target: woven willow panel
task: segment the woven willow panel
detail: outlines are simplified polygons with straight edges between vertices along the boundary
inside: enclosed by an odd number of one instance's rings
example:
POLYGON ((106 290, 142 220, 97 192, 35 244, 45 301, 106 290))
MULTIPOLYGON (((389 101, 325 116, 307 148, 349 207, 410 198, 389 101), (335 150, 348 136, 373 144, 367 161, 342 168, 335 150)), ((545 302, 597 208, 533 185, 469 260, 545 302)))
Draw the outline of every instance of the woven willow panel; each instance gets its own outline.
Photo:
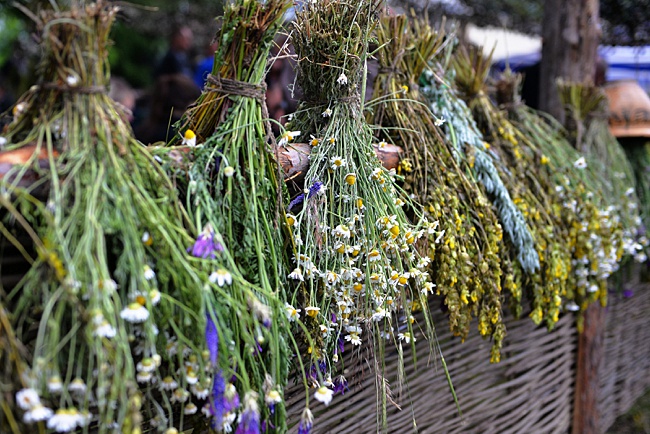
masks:
MULTIPOLYGON (((399 393, 394 374, 389 380, 393 388, 394 399, 403 409, 389 403, 387 410, 388 420, 388 433, 526 433, 566 433, 570 429, 574 388, 574 364, 577 340, 573 316, 564 316, 550 334, 544 327, 536 327, 526 316, 519 320, 507 317, 508 336, 502 352, 502 361, 497 364, 489 364, 490 343, 479 337, 475 327, 464 344, 447 332, 445 315, 440 312, 434 315, 443 354, 450 370, 463 415, 458 415, 438 358, 429 356, 428 343, 420 334, 416 344, 418 357, 416 370, 410 361, 410 350, 405 349, 408 386, 399 393)), ((370 357, 363 354, 356 358, 366 359, 348 366, 346 376, 350 382, 350 391, 343 396, 336 396, 328 408, 311 399, 311 408, 315 416, 313 433, 360 434, 375 432, 379 413, 376 402, 376 378, 370 357)), ((290 424, 297 424, 304 405, 304 391, 297 387, 286 395, 290 424)), ((386 356, 387 372, 396 374, 398 355, 394 349, 386 356)), ((295 433, 298 428, 294 425, 290 432, 295 433)))
POLYGON ((627 412, 635 401, 650 387, 650 284, 628 284, 624 287, 633 290, 634 294, 630 299, 615 295, 610 295, 606 315, 606 328, 604 342, 604 355, 600 370, 600 391, 598 404, 599 408, 601 432, 605 432, 613 423, 617 417, 627 412))

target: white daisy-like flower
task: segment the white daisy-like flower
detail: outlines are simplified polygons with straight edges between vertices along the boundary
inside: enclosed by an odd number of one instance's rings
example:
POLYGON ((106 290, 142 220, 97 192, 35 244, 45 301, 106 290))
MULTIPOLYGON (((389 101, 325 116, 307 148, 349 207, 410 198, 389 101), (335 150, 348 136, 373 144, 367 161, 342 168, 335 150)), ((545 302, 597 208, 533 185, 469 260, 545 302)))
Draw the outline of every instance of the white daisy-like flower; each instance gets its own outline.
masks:
POLYGON ((55 375, 47 379, 47 387, 49 392, 53 394, 60 393, 63 389, 63 384, 61 379, 59 375, 55 375))
POLYGON ((212 417, 211 404, 208 402, 202 407, 201 412, 205 417, 211 419, 212 417))
POLYGON ((97 325, 93 331, 93 335, 100 338, 106 338, 110 339, 116 337, 116 330, 107 320, 103 320, 101 324, 97 325))
POLYGON ((51 417, 47 420, 47 428, 59 432, 70 432, 79 426, 83 426, 84 421, 80 413, 74 408, 68 409, 60 409, 51 417))
POLYGON ((412 339, 414 343, 416 340, 416 338, 411 336, 410 332, 405 332, 403 333, 399 333, 398 336, 399 340, 402 340, 406 342, 406 343, 410 343, 412 339))
POLYGON ((598 285, 594 284, 592 284, 587 288, 587 292, 592 293, 594 293, 598 291, 599 289, 598 285))
POLYGON ((153 358, 151 358, 147 357, 147 358, 142 359, 136 366, 137 371, 146 372, 154 372, 157 366, 153 358))
POLYGON ((338 84, 343 86, 348 84, 348 77, 344 74, 346 73, 341 73, 339 77, 337 78, 337 82, 338 84))
POLYGON ((588 166, 587 165, 585 157, 581 157, 573 163, 574 167, 578 169, 584 169, 588 166))
POLYGON ((143 244, 147 246, 151 246, 153 243, 153 239, 148 231, 145 231, 143 234, 141 239, 143 244))
POLYGON ((66 82, 68 86, 72 87, 76 87, 79 83, 79 78, 74 75, 70 75, 66 77, 66 82))
POLYGON ((580 310, 580 308, 574 301, 570 301, 566 303, 565 308, 568 311, 572 312, 576 312, 580 310))
POLYGON ((293 322, 301 317, 300 316, 301 309, 297 309, 293 306, 288 303, 285 303, 285 307, 287 315, 287 319, 288 318, 290 322, 293 322))
POLYGON ((179 388, 175 390, 174 391, 171 398, 171 402, 177 402, 182 403, 186 402, 189 398, 190 394, 186 390, 182 388, 179 388))
POLYGON ((274 405, 279 403, 282 402, 282 398, 280 394, 277 390, 273 389, 268 391, 265 395, 265 401, 267 405, 274 405))
POLYGON ((196 135, 193 130, 189 129, 184 133, 184 135, 182 141, 182 145, 186 145, 187 146, 192 147, 196 146, 196 135))
POLYGON ((192 385, 190 389, 193 394, 199 399, 206 399, 211 391, 209 389, 199 384, 194 384, 196 385, 192 385))
POLYGON ((332 231, 332 235, 342 238, 349 239, 351 235, 351 231, 347 225, 339 225, 332 231))
POLYGON ((194 404, 191 402, 190 402, 186 404, 184 408, 184 414, 187 415, 192 415, 198 412, 198 407, 194 404))
POLYGON ((151 280, 155 278, 155 273, 153 269, 150 266, 146 265, 144 267, 144 276, 146 280, 151 280))
POLYGON ((347 166, 347 162, 343 157, 339 156, 334 156, 330 158, 331 167, 332 169, 336 169, 341 167, 345 167, 347 166))
POLYGON ((158 305, 161 299, 161 294, 158 290, 154 289, 149 292, 149 298, 151 305, 155 306, 158 305))
POLYGON ((151 372, 143 371, 139 371, 136 376, 136 381, 139 383, 150 383, 153 378, 153 376, 151 372))
POLYGON ((73 393, 83 394, 87 391, 87 387, 83 379, 78 377, 74 379, 73 379, 68 387, 68 390, 73 393))
POLYGON ((193 385, 197 384, 198 382, 198 376, 196 372, 192 370, 189 370, 186 375, 185 377, 188 384, 193 385))
POLYGON ((224 175, 229 178, 233 176, 235 172, 235 171, 234 167, 230 166, 228 166, 224 168, 224 175))
POLYGON ((322 403, 326 406, 328 406, 332 400, 333 396, 333 390, 329 389, 324 386, 322 386, 318 388, 318 389, 314 394, 314 399, 322 403))
POLYGON ((349 342, 354 345, 359 346, 363 343, 358 333, 353 332, 348 335, 345 336, 345 340, 349 342))
POLYGON ((329 108, 328 108, 322 112, 322 116, 325 117, 330 117, 332 114, 332 110, 329 108))
POLYGON ((320 312, 320 308, 318 307, 313 306, 309 306, 305 308, 305 313, 309 316, 313 318, 315 318, 318 314, 320 312))
POLYGON ((434 122, 435 126, 439 126, 438 127, 442 126, 445 123, 446 119, 445 121, 444 117, 439 117, 441 118, 436 118, 434 122))
POLYGON ((22 410, 29 410, 36 406, 40 404, 40 398, 38 394, 34 389, 30 388, 26 388, 21 390, 16 393, 16 402, 22 410))
POLYGON ((279 141, 278 142, 278 146, 283 146, 294 140, 296 137, 300 136, 301 132, 299 131, 286 131, 281 137, 279 141))
POLYGON ((633 195, 635 191, 635 190, 632 186, 625 191, 625 196, 629 197, 633 195))
POLYGON ((125 308, 120 312, 120 317, 124 320, 131 323, 141 323, 145 321, 149 318, 149 311, 145 307, 138 303, 131 303, 125 308))
POLYGON ((383 319, 388 315, 385 309, 381 307, 377 307, 371 318, 372 318, 373 321, 379 321, 383 319))
POLYGON ((297 267, 288 275, 288 277, 295 280, 304 281, 303 273, 302 273, 301 269, 297 267))
POLYGON ((49 419, 53 416, 53 412, 50 408, 46 407, 39 403, 33 407, 23 415, 23 421, 28 424, 37 422, 41 421, 45 421, 49 419))
POLYGON ((178 383, 175 381, 173 377, 170 376, 166 376, 160 383, 160 388, 163 390, 170 391, 175 389, 178 387, 178 383))
POLYGON ((232 285, 232 276, 230 272, 225 269, 221 268, 209 275, 209 279, 211 283, 215 283, 222 288, 225 284, 232 285))

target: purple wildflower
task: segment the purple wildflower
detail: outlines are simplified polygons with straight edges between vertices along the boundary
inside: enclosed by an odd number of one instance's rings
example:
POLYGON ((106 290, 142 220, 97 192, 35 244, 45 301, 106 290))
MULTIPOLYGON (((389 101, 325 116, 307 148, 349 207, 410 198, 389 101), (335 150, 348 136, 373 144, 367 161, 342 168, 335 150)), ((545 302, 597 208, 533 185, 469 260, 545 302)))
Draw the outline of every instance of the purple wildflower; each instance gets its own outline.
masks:
POLYGON ((325 188, 322 182, 318 181, 315 181, 309 189, 308 198, 309 199, 313 197, 315 195, 324 193, 325 189, 325 188))
POLYGON ((340 349, 340 353, 343 353, 344 351, 345 342, 343 338, 341 337, 339 337, 338 342, 337 340, 339 351, 340 349))
POLYGON ((344 376, 340 375, 333 381, 334 386, 333 390, 335 394, 339 394, 344 395, 345 392, 349 390, 348 383, 344 376))
POLYGON ((223 416, 226 412, 224 404, 224 395, 226 387, 224 378, 221 371, 217 371, 215 375, 212 391, 210 411, 214 419, 213 424, 216 429, 221 429, 223 421, 223 416))
POLYGON ((298 429, 298 434, 310 434, 313 424, 313 416, 309 408, 305 408, 302 413, 301 418, 298 429))
POLYGON ((290 202, 289 206, 289 210, 290 210, 294 207, 302 203, 304 200, 305 195, 301 193, 302 194, 300 194, 290 202))
POLYGON ((633 297, 634 293, 634 291, 630 289, 625 289, 623 292, 623 297, 625 298, 629 298, 633 297))
POLYGON ((235 386, 231 382, 225 387, 225 392, 223 398, 223 405, 225 413, 235 411, 239 407, 240 403, 240 399, 235 386))
POLYGON ((187 249, 193 256, 205 259, 209 258, 213 259, 216 258, 216 253, 224 250, 223 246, 215 239, 215 235, 212 227, 208 224, 199 235, 194 245, 187 249))
POLYGON ((244 408, 240 416, 239 422, 235 434, 260 434, 260 417, 259 406, 257 402, 258 393, 250 391, 246 395, 244 400, 245 402, 244 408))
POLYGON ((213 368, 217 366, 219 338, 217 328, 210 315, 207 315, 207 319, 205 335, 206 343, 208 349, 210 353, 210 360, 213 368))

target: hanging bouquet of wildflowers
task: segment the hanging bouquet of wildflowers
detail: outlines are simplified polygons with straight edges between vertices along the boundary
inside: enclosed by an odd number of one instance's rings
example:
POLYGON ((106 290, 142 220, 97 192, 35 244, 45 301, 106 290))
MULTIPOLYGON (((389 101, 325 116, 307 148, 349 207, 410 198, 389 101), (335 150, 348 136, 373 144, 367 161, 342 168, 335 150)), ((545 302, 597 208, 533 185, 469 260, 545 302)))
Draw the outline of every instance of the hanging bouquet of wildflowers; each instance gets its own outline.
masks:
MULTIPOLYGON (((623 256, 637 257, 640 261, 644 262, 647 240, 643 232, 638 200, 635 189, 634 172, 624 150, 609 130, 606 117, 607 105, 606 98, 602 90, 592 85, 558 82, 561 100, 566 107, 568 122, 575 148, 586 156, 575 168, 579 169, 591 165, 609 207, 601 211, 613 226, 620 224, 622 231, 622 239, 614 245, 610 257, 620 261, 623 256)), ((619 267, 614 267, 610 272, 614 271, 619 267)))
POLYGON ((567 295, 567 286, 571 261, 566 234, 567 228, 562 223, 560 214, 554 205, 562 203, 556 191, 543 188, 538 178, 534 149, 523 134, 508 120, 505 113, 497 108, 487 95, 486 79, 490 63, 489 57, 484 57, 479 49, 467 49, 463 47, 456 55, 453 62, 456 73, 456 82, 467 101, 477 123, 489 143, 490 152, 495 156, 498 163, 497 167, 506 183, 515 203, 525 218, 535 242, 540 264, 539 271, 534 274, 528 274, 522 282, 528 290, 532 299, 532 309, 531 318, 537 323, 545 321, 550 328, 558 320, 563 297, 567 295))
MULTIPOLYGON (((287 0, 237 0, 226 3, 211 75, 207 77, 202 95, 179 122, 179 136, 172 141, 189 147, 190 164, 183 172, 177 173, 192 222, 202 230, 192 250, 193 255, 210 259, 228 286, 229 295, 238 305, 249 306, 249 310, 233 309, 219 302, 215 306, 223 322, 216 325, 219 335, 229 330, 229 341, 235 342, 227 368, 221 378, 227 380, 227 386, 212 395, 223 416, 215 419, 216 428, 227 430, 236 426, 243 433, 259 432, 263 425, 269 431, 285 432, 286 426, 283 393, 289 374, 290 359, 296 350, 289 322, 296 320, 293 306, 288 305, 284 282, 289 271, 283 233, 286 229, 282 177, 272 152, 270 126, 266 109, 264 81, 273 40, 291 3, 287 0), (239 408, 229 405, 229 392, 246 398, 239 408), (246 405, 256 413, 256 423, 245 423, 246 405)), ((300 362, 291 363, 298 373, 302 371, 300 362)))
POLYGON ((502 273, 501 285, 510 295, 510 304, 517 315, 521 306, 522 290, 521 282, 522 272, 533 275, 539 267, 539 255, 535 248, 534 241, 523 215, 514 202, 502 174, 497 168, 498 161, 484 140, 470 110, 462 99, 455 85, 455 70, 449 66, 453 57, 454 47, 450 44, 431 65, 431 69, 425 70, 421 78, 424 85, 421 89, 422 94, 426 96, 433 112, 440 114, 446 121, 442 127, 445 133, 446 138, 459 155, 463 155, 493 205, 504 233, 507 242, 500 245, 500 261, 502 273))
MULTIPOLYGON (((224 327, 223 311, 258 312, 259 322, 244 317, 239 327, 249 332, 237 345, 258 348, 260 334, 251 332, 267 318, 253 297, 244 302, 231 296, 225 284, 242 281, 241 276, 216 269, 206 258, 219 252, 222 246, 206 232, 202 245, 193 245, 194 259, 185 252, 193 241, 184 228, 194 229, 178 200, 174 187, 147 149, 135 141, 121 111, 106 93, 109 76, 107 41, 118 8, 102 1, 95 3, 71 2, 67 10, 47 10, 34 15, 43 51, 37 84, 21 97, 14 109, 14 119, 2 136, 8 151, 34 147, 33 155, 24 164, 15 166, 2 180, 1 206, 32 238, 37 254, 26 277, 10 293, 0 292, 17 340, 23 345, 23 375, 1 380, 13 383, 15 392, 12 432, 53 431, 140 432, 150 425, 171 431, 182 428, 203 406, 203 412, 218 420, 227 414, 223 406, 210 396, 229 396, 231 409, 239 399, 225 382, 225 375, 248 379, 248 372, 226 370, 241 352, 231 343, 236 333, 224 327), (23 189, 23 178, 32 171, 38 174, 37 181, 23 189), (46 199, 38 200, 31 193, 46 186, 46 199)), ((241 415, 243 421, 260 415, 251 394, 243 397, 241 415)), ((3 234, 11 233, 9 223, 5 222, 3 234)))
MULTIPOLYGON (((617 247, 620 243, 622 233, 621 225, 616 223, 616 218, 611 218, 601 179, 591 163, 567 141, 565 132, 555 120, 520 103, 518 92, 520 77, 513 74, 505 74, 497 84, 497 100, 508 109, 509 118, 517 130, 521 132, 521 146, 526 149, 525 156, 537 167, 536 174, 540 186, 547 191, 554 191, 560 202, 552 204, 554 214, 558 216, 571 256, 571 265, 564 308, 569 311, 584 311, 591 301, 599 299, 604 303, 607 292, 605 283, 610 274, 618 268, 617 247)), ((578 316, 578 325, 582 325, 582 315, 578 316)))
POLYGON ((449 311, 450 325, 453 332, 465 338, 468 334, 472 317, 479 317, 479 332, 494 339, 491 360, 498 361, 505 330, 502 320, 501 295, 501 266, 499 258, 501 227, 487 199, 474 178, 466 159, 443 137, 438 129, 446 121, 432 114, 424 97, 419 90, 418 81, 425 68, 450 40, 443 31, 437 32, 427 24, 416 20, 409 23, 405 16, 388 16, 381 19, 377 32, 379 47, 377 55, 380 65, 379 74, 375 82, 373 104, 374 124, 382 126, 380 146, 387 140, 403 146, 409 158, 403 161, 401 167, 405 177, 404 189, 425 206, 425 214, 440 222, 439 230, 444 234, 439 244, 431 244, 427 255, 432 259, 430 271, 436 286, 436 293, 443 295, 449 311))
MULTIPOLYGON (((313 397, 327 404, 337 388, 331 378, 343 371, 341 352, 347 347, 356 351, 364 347, 377 354, 379 379, 389 374, 383 370, 382 356, 386 341, 394 343, 401 355, 403 345, 413 346, 418 328, 411 313, 417 309, 428 309, 427 296, 433 288, 428 272, 430 258, 419 253, 415 246, 421 243, 424 249, 440 235, 436 222, 428 221, 397 186, 397 174, 383 168, 374 153, 372 130, 364 119, 362 95, 369 36, 376 25, 380 2, 376 0, 349 1, 343 0, 326 0, 307 4, 298 12, 293 31, 293 41, 298 58, 297 81, 305 96, 281 140, 287 144, 298 135, 308 137, 312 146, 309 168, 305 176, 305 189, 289 203, 288 220, 296 247, 295 267, 289 276, 298 286, 292 305, 301 309, 307 329, 316 337, 309 349, 315 367, 312 380, 317 390, 313 397), (403 208, 408 205, 412 211, 416 225, 410 223, 403 208)), ((377 381, 384 421, 388 390, 386 381, 377 381)), ((434 330, 428 314, 423 334, 430 339, 434 339, 434 330)), ((397 379, 404 379, 401 369, 397 379)))

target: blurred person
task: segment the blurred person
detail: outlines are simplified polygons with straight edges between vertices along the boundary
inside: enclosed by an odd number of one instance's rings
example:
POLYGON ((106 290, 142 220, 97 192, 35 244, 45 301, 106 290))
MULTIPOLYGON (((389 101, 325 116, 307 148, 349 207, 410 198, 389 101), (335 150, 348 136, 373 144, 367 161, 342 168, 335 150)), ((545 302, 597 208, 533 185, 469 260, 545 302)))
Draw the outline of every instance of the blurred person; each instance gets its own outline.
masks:
POLYGON ((199 59, 195 69, 194 76, 194 80, 196 85, 202 90, 208 75, 212 72, 214 60, 214 55, 216 50, 218 46, 217 42, 213 41, 207 46, 203 57, 199 59))
POLYGON ((193 68, 189 54, 193 44, 193 33, 189 26, 180 26, 173 29, 171 36, 169 49, 154 72, 156 78, 163 75, 174 74, 183 74, 189 77, 193 77, 193 68))
POLYGON ((143 120, 135 129, 136 138, 146 144, 162 141, 169 141, 174 133, 173 126, 182 116, 189 105, 195 102, 201 92, 192 79, 182 74, 169 74, 158 78, 150 94, 150 104, 148 117, 143 120))

